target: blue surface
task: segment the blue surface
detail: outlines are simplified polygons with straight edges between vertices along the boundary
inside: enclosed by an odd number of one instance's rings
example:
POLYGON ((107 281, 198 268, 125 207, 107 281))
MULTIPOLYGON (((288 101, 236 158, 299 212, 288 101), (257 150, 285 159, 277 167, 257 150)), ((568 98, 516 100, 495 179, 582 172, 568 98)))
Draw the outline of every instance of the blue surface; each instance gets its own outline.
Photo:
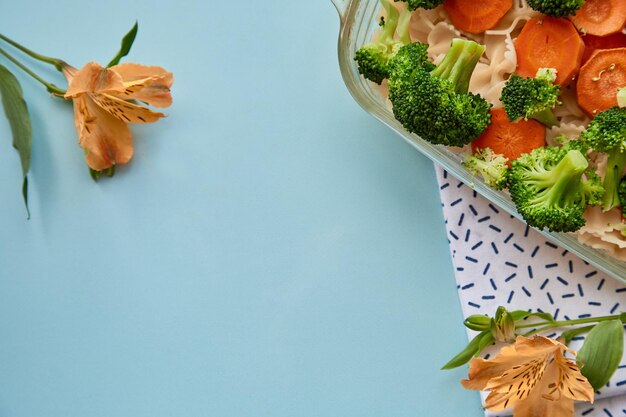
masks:
MULTIPOLYGON (((40 52, 63 58, 77 67, 92 59, 105 63, 117 51, 120 38, 138 18, 140 31, 128 61, 161 65, 175 72, 174 101, 168 118, 154 125, 134 126, 136 157, 113 178, 94 183, 89 177, 77 142, 70 105, 49 97, 38 85, 19 73, 32 114, 34 133, 30 196, 32 220, 26 221, 20 194, 20 168, 5 119, 0 119, 0 355, 0 417, 193 416, 468 416, 482 416, 476 393, 464 391, 458 383, 466 369, 444 372, 438 368, 466 342, 432 164, 358 107, 343 85, 336 58, 337 16, 330 2, 222 2, 208 6, 204 0, 167 3, 144 1, 78 2, 7 2, 0 13, 1 32, 40 52)), ((63 78, 40 64, 33 65, 39 73, 63 86, 63 78)))

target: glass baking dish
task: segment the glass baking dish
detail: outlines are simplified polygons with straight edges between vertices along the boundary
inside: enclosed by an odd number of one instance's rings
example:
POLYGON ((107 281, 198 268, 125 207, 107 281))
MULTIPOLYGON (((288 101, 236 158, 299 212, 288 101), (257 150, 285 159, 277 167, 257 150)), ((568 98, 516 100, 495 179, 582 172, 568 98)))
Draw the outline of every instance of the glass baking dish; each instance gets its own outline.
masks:
MULTIPOLYGON (((414 134, 409 134, 395 118, 383 99, 372 89, 372 85, 361 76, 353 59, 355 51, 362 45, 370 40, 373 33, 378 27, 379 0, 331 0, 338 11, 341 23, 338 44, 339 65, 345 84, 356 101, 368 112, 393 130, 411 145, 463 182, 471 185, 479 193, 514 216, 521 219, 514 205, 506 193, 491 188, 465 170, 458 155, 443 146, 430 144, 414 134)), ((597 250, 579 242, 574 234, 539 231, 548 239, 612 276, 626 283, 626 262, 619 261, 603 251, 597 250)))

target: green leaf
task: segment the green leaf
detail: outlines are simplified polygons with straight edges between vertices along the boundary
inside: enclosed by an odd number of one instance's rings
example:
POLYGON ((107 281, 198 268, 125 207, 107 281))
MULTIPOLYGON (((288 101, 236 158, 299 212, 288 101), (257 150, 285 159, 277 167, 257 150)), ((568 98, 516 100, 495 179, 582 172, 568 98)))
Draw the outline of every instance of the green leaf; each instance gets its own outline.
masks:
POLYGON ((582 347, 578 353, 577 358, 577 362, 583 375, 587 378, 589 382, 596 391, 605 385, 618 367, 622 357, 624 345, 624 334, 623 325, 620 320, 603 321, 596 325, 588 334, 582 347))
POLYGON ((123 38, 121 43, 121 47, 119 51, 115 57, 110 61, 107 67, 110 67, 118 64, 121 59, 129 53, 134 41, 137 34, 138 28, 138 22, 135 22, 134 26, 131 29, 123 38))
POLYGON ((479 343, 478 348, 474 355, 474 356, 478 356, 482 351, 484 349, 488 346, 495 342, 495 340, 492 332, 490 331, 482 337, 479 343))
POLYGON ((28 186, 27 175, 29 171, 32 141, 32 128, 27 106, 23 98, 23 92, 18 81, 12 73, 5 67, 0 64, 0 93, 5 114, 9 122, 11 128, 13 139, 13 146, 19 153, 23 176, 22 193, 27 212, 27 217, 30 218, 28 206, 28 186))
POLYGON ((563 344, 567 346, 573 339, 573 338, 582 334, 588 332, 595 327, 595 323, 594 325, 592 325, 581 327, 570 329, 566 331, 563 332, 560 337, 561 338, 563 339, 563 344))
POLYGON ((515 310, 510 312, 509 313, 511 317, 512 317, 514 321, 518 321, 519 320, 524 319, 531 315, 531 312, 524 310, 515 310))
POLYGON ((472 357, 477 355, 487 346, 493 342, 493 337, 490 331, 488 330, 480 333, 473 338, 466 347, 441 368, 443 370, 449 370, 460 366, 468 362, 472 357))

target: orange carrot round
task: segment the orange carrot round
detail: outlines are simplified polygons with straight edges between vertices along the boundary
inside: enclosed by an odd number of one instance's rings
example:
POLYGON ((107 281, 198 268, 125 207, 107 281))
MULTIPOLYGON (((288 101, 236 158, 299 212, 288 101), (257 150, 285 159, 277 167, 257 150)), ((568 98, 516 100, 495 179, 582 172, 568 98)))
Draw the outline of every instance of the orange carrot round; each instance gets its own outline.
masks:
POLYGON ((626 86, 626 48, 615 48, 595 51, 585 65, 583 65, 580 71, 577 83, 577 97, 578 103, 582 110, 590 117, 594 117, 597 112, 610 108, 617 105, 617 90, 626 86))
POLYGON ((528 77, 534 77, 540 68, 555 68, 557 72, 556 84, 566 85, 571 83, 579 70, 585 46, 576 29, 571 22, 566 19, 547 17, 530 19, 524 26, 515 42, 518 64, 516 72, 521 76, 528 77))
POLYGON ((570 18, 581 33, 599 36, 603 36, 622 31, 626 24, 626 1, 622 0, 586 0, 585 4, 579 9, 575 15, 570 18))
POLYGON ((510 122, 503 108, 491 108, 492 122, 482 134, 471 143, 472 151, 483 148, 491 148, 495 153, 504 155, 510 161, 516 159, 525 153, 529 153, 534 149, 545 145, 545 126, 533 119, 510 122))
POLYGON ((512 7, 512 0, 445 0, 443 5, 451 20, 455 27, 463 31, 476 34, 483 32, 494 27, 500 20, 512 7))
POLYGON ((600 37, 592 35, 586 35, 582 37, 585 44, 585 49, 582 60, 583 65, 588 61, 594 51, 601 49, 609 49, 626 47, 626 34, 619 32, 609 35, 600 37))

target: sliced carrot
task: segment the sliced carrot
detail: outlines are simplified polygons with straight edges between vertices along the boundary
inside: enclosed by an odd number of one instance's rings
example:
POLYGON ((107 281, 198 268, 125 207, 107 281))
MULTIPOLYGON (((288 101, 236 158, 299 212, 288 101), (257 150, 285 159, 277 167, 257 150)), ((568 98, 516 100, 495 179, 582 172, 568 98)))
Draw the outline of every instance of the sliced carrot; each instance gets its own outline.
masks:
POLYGON ((582 60, 583 64, 587 62, 595 50, 604 49, 609 49, 626 47, 626 34, 620 32, 609 35, 600 37, 599 36, 589 35, 581 36, 585 44, 585 49, 582 60))
POLYGON ((626 1, 622 0, 586 0, 585 4, 579 9, 575 15, 570 18, 581 33, 599 36, 603 36, 622 31, 626 24, 626 1))
POLYGON ((491 110, 492 122, 482 134, 471 143, 473 154, 478 149, 489 147, 496 153, 504 155, 510 161, 516 159, 525 153, 529 153, 534 149, 540 147, 545 146, 545 126, 533 119, 510 122, 503 108, 496 108, 491 110))
POLYGON ((596 50, 580 71, 577 83, 577 96, 578 104, 589 117, 594 117, 597 112, 610 108, 617 105, 617 90, 626 86, 626 48, 617 48, 613 49, 596 50))
POLYGON ((476 34, 484 32, 486 30, 493 28, 512 7, 512 0, 445 0, 443 4, 444 8, 450 17, 455 27, 463 31, 476 34))
POLYGON ((565 85, 571 83, 579 70, 585 46, 576 29, 571 22, 566 19, 547 17, 529 19, 515 41, 518 65, 516 72, 521 76, 528 77, 534 77, 539 68, 555 68, 557 72, 556 84, 565 85))

